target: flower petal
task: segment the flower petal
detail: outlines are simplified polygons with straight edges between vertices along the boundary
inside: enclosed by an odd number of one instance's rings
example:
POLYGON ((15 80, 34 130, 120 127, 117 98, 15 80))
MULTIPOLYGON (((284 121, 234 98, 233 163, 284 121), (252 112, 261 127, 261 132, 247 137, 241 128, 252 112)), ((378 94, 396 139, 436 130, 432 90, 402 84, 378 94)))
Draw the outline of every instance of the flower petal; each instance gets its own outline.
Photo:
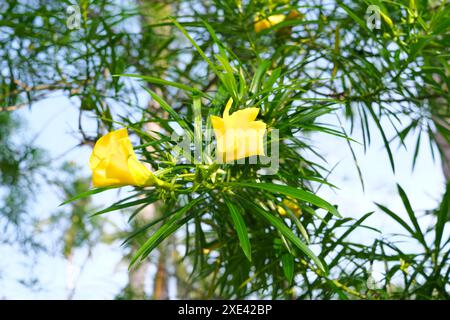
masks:
POLYGON ((229 98, 228 102, 227 103, 223 113, 223 117, 224 119, 228 117, 229 117, 229 112, 232 106, 233 102, 233 98, 229 98))
POLYGON ((223 132, 225 130, 225 126, 224 121, 222 118, 215 116, 211 116, 211 122, 214 130, 217 131, 223 132))
POLYGON ((260 110, 259 108, 248 108, 240 110, 239 110, 233 113, 227 120, 228 121, 232 121, 232 123, 234 127, 243 128, 247 127, 249 123, 255 120, 260 110))
POLYGON ((211 116, 211 120, 215 133, 217 146, 216 151, 217 160, 228 162, 256 155, 265 155, 264 146, 264 137, 266 129, 266 124, 262 121, 255 121, 260 111, 260 108, 248 108, 236 111, 230 115, 229 111, 234 101, 230 98, 224 111, 223 118, 215 116, 211 116))
POLYGON ((143 163, 139 162, 134 151, 126 128, 123 128, 109 133, 99 139, 95 145, 89 164, 93 172, 93 183, 95 187, 110 186, 115 186, 132 185, 143 186, 154 176, 151 172, 143 163))
MULTIPOLYGON (((134 182, 133 184, 138 186, 142 186, 149 182, 148 180, 150 180, 154 177, 152 173, 144 164, 139 161, 134 157, 130 157, 128 160, 128 166, 130 173, 133 178, 134 182)), ((151 181, 152 185, 153 181, 151 181)))

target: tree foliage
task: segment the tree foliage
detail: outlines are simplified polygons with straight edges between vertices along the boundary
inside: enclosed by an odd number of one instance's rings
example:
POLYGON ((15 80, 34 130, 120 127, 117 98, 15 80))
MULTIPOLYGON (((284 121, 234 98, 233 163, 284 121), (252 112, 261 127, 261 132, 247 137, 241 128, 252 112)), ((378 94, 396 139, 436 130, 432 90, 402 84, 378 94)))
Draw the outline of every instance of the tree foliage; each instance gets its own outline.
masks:
MULTIPOLYGON (((309 138, 313 135, 332 135, 347 142, 363 187, 365 182, 352 146, 360 141, 368 149, 374 133, 382 138, 393 172, 397 165, 392 145, 395 139, 405 146, 406 137, 416 132, 418 137, 411 156, 413 167, 420 152, 420 139, 428 139, 432 152, 438 147, 445 165, 445 153, 450 144, 449 101, 448 91, 450 6, 447 1, 334 1, 330 2, 217 0, 213 1, 145 1, 121 3, 112 0, 80 1, 80 29, 69 30, 65 11, 71 1, 8 1, 2 5, 0 47, 2 80, 0 90, 0 116, 10 120, 10 112, 41 99, 58 90, 77 104, 80 145, 92 145, 104 133, 120 126, 127 127, 137 141, 135 151, 152 167, 156 176, 174 185, 171 190, 159 188, 136 188, 125 198, 93 214, 97 216, 121 209, 133 221, 145 207, 156 204, 159 214, 144 223, 134 223, 132 232, 122 240, 139 245, 130 258, 131 268, 147 261, 153 250, 169 244, 183 269, 174 271, 178 282, 188 284, 194 293, 189 297, 245 298, 250 297, 344 299, 431 298, 448 299, 449 241, 445 226, 449 216, 448 187, 439 208, 433 212, 435 223, 426 231, 403 189, 398 187, 409 221, 379 203, 377 215, 385 214, 405 230, 408 241, 421 249, 409 253, 395 237, 389 237, 364 222, 375 212, 363 213, 355 220, 316 192, 322 187, 336 188, 328 176, 333 169, 309 138), (201 164, 186 160, 196 157, 193 153, 179 155, 174 134, 181 128, 194 138, 211 128, 211 116, 221 116, 229 97, 234 101, 232 111, 253 107, 261 108, 258 118, 267 124, 269 131, 279 130, 279 169, 275 174, 262 175, 263 164, 219 164, 205 159, 201 164), (261 31, 255 30, 255 21, 280 14, 290 18, 261 31), (369 6, 377 6, 380 28, 369 29, 366 14, 369 6), (373 233, 375 240, 370 244, 355 242, 352 235, 362 230, 373 233), (371 284, 373 265, 384 265, 383 279, 378 283, 371 284), (96 133, 84 129, 89 116, 95 119, 96 133), (337 123, 323 123, 322 118, 330 115, 337 118, 337 123), (396 135, 389 138, 386 127, 391 125, 396 135), (361 128, 361 136, 354 134, 354 128, 361 128)), ((80 191, 79 195, 67 192, 74 204, 109 188, 80 191)), ((78 241, 88 241, 94 231, 83 218, 78 241)), ((207 138, 197 148, 210 149, 207 138)), ((77 206, 67 218, 73 221, 77 206)), ((275 138, 268 134, 268 144, 275 138)))

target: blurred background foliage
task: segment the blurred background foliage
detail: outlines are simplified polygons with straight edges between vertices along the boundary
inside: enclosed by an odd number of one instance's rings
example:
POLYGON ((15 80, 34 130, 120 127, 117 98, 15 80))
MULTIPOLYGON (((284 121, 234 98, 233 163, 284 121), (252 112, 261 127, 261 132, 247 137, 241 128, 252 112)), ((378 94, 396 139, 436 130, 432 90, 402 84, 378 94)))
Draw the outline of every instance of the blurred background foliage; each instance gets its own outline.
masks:
MULTIPOLYGON (((33 240, 34 233, 57 228, 61 254, 68 260, 69 270, 74 250, 91 247, 100 242, 115 245, 117 240, 125 241, 128 254, 123 258, 128 262, 134 257, 148 257, 129 273, 128 285, 117 295, 118 299, 169 298, 169 280, 175 279, 177 298, 242 298, 246 297, 348 299, 449 299, 449 241, 445 226, 449 218, 450 142, 449 78, 450 46, 450 4, 446 0, 350 1, 165 0, 35 1, 4 0, 0 4, 0 196, 0 226, 10 232, 1 232, 1 242, 20 242, 37 250, 46 250, 44 245, 33 240), (404 229, 405 235, 388 236, 381 231, 372 244, 353 243, 351 233, 362 228, 374 230, 363 222, 373 213, 361 213, 360 219, 340 218, 319 210, 321 206, 298 200, 293 189, 314 191, 331 184, 326 178, 333 169, 326 161, 314 163, 305 156, 307 150, 323 158, 307 138, 312 133, 332 134, 347 141, 364 189, 364 176, 352 148, 356 140, 369 149, 373 134, 382 136, 392 171, 396 169, 394 142, 404 147, 406 136, 418 136, 410 157, 413 168, 420 151, 421 141, 427 139, 436 161, 440 161, 447 182, 440 206, 425 213, 435 216, 432 227, 425 228, 420 219, 423 213, 411 207, 406 193, 398 186, 409 220, 378 203, 379 213, 385 214, 404 229), (165 173, 165 178, 185 177, 179 181, 187 186, 184 194, 170 195, 141 189, 105 210, 95 207, 87 197, 56 210, 46 220, 26 215, 41 184, 52 184, 62 201, 89 189, 90 177, 79 176, 75 163, 54 166, 45 150, 19 138, 26 125, 17 115, 16 110, 30 107, 56 93, 69 98, 78 108, 77 130, 78 146, 93 146, 97 138, 113 128, 115 122, 131 127, 141 144, 137 149, 155 169, 175 168, 165 173), (173 132, 173 123, 194 129, 194 104, 200 104, 202 116, 220 115, 229 97, 233 97, 238 106, 258 106, 268 127, 280 129, 280 172, 275 176, 257 176, 258 166, 224 166, 225 176, 216 178, 215 171, 196 165, 174 167, 173 142, 165 138, 173 132), (253 22, 277 14, 292 14, 290 19, 256 33, 253 22), (130 230, 117 229, 106 213, 119 209, 130 215, 130 230), (370 30, 366 21, 368 8, 375 4, 380 10, 380 27, 370 30), (69 6, 75 5, 80 14, 80 28, 68 29, 69 6), (372 279, 372 266, 379 263, 384 265, 383 279, 372 279), (306 252, 298 248, 298 243, 309 244, 318 258, 315 264, 306 252), (322 123, 320 117, 329 114, 336 115, 340 127, 322 123), (172 234, 162 227, 184 221, 180 232, 172 234), (151 265, 155 266, 151 294, 145 291, 151 265), (167 239, 162 243, 149 241, 158 229, 167 239), (275 190, 272 183, 283 183, 292 189, 275 190), (270 190, 255 187, 255 181, 268 183, 270 190), (386 134, 386 126, 391 126, 397 134, 392 138, 386 134), (416 243, 412 251, 403 247, 401 242, 416 243), (247 185, 225 185, 230 179, 247 185), (326 265, 327 274, 318 267, 317 261, 326 265), (237 220, 243 220, 244 228, 237 230, 237 220), (197 184, 192 176, 201 175, 202 182, 197 184), (56 180, 48 171, 61 172, 56 180), (393 284, 394 277, 402 279, 401 285, 393 284), (149 254, 155 243, 160 245, 149 254)), ((68 298, 73 296, 76 279, 70 279, 68 298)))
POLYGON ((30 242, 26 233, 16 232, 16 230, 24 221, 28 211, 30 209, 29 204, 33 199, 33 194, 39 189, 40 181, 44 170, 47 164, 45 151, 40 148, 33 145, 33 141, 20 141, 16 136, 21 134, 26 128, 26 124, 18 117, 11 113, 3 112, 0 115, 0 193, 2 206, 0 208, 1 215, 6 218, 6 223, 2 225, 2 234, 7 235, 3 240, 24 242, 30 242))

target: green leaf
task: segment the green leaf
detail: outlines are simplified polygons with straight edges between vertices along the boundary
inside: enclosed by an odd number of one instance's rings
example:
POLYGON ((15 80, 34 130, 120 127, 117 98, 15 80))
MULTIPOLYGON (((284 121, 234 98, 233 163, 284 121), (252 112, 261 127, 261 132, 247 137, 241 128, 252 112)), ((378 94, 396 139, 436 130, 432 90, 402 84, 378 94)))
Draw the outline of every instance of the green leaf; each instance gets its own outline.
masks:
POLYGON ((397 185, 398 191, 403 202, 405 208, 411 221, 412 222, 415 229, 415 235, 416 239, 420 241, 426 248, 428 246, 427 245, 423 234, 413 209, 412 208, 408 198, 405 192, 401 187, 400 185, 397 185))
POLYGON ((296 216, 294 216, 296 215, 289 210, 287 212, 289 217, 293 220, 300 232, 303 236, 308 244, 310 244, 310 240, 307 231, 303 225, 300 221, 296 216))
POLYGON ((239 92, 237 82, 235 78, 235 73, 230 63, 228 56, 229 55, 240 64, 241 64, 238 58, 231 50, 227 48, 225 44, 219 40, 214 30, 206 21, 202 19, 202 21, 211 36, 213 41, 219 49, 220 54, 215 56, 222 66, 226 73, 216 73, 235 101, 239 101, 244 95, 246 91, 246 83, 245 78, 242 73, 243 73, 243 69, 241 68, 238 74, 239 78, 239 92))
POLYGON ((336 216, 341 218, 341 216, 335 207, 326 201, 319 197, 308 191, 299 189, 284 185, 273 184, 267 183, 242 183, 239 182, 235 183, 227 183, 230 185, 240 187, 245 187, 254 188, 276 193, 281 193, 283 194, 299 200, 304 201, 326 210, 336 216))
POLYGON ((210 96, 205 93, 204 93, 197 89, 180 83, 153 77, 140 75, 136 74, 118 74, 113 76, 118 77, 120 77, 118 76, 125 77, 136 78, 144 80, 149 83, 160 85, 169 86, 181 89, 192 93, 193 94, 197 95, 201 95, 208 98, 208 99, 212 99, 210 96))
POLYGON ((107 208, 92 214, 91 217, 97 216, 108 212, 124 209, 141 204, 150 204, 158 200, 158 197, 153 194, 149 196, 142 199, 140 199, 133 201, 125 203, 116 203, 107 208))
POLYGON ((380 120, 375 113, 371 105, 367 104, 368 108, 369 111, 378 128, 381 135, 388 154, 389 160, 393 171, 395 174, 395 165, 393 155, 389 145, 389 143, 383 128, 380 122, 380 120))
POLYGON ((343 8, 352 19, 359 24, 362 28, 368 32, 369 32, 369 30, 365 21, 359 17, 360 16, 349 8, 349 7, 342 3, 339 3, 339 6, 343 8))
POLYGON ((440 250, 441 244, 444 228, 446 222, 449 217, 450 209, 450 182, 447 186, 446 191, 444 195, 439 209, 437 213, 436 231, 435 242, 435 250, 438 251, 440 250))
POLYGON ((116 187, 104 187, 102 188, 97 188, 89 190, 85 192, 79 194, 65 201, 58 206, 62 206, 74 201, 91 196, 91 195, 99 193, 115 188, 116 187))
POLYGON ((328 273, 324 265, 320 259, 310 250, 308 246, 304 243, 285 225, 281 219, 267 212, 257 205, 252 202, 248 201, 247 199, 243 198, 243 199, 250 207, 254 209, 256 213, 266 220, 272 225, 284 236, 291 242, 307 256, 312 259, 319 269, 326 273, 328 273))
POLYGON ((254 94, 258 92, 262 78, 271 64, 271 60, 266 60, 261 63, 257 69, 250 85, 250 92, 254 94))
POLYGON ((159 217, 140 227, 139 227, 130 234, 127 237, 122 243, 122 247, 124 245, 141 233, 158 223, 162 221, 167 219, 175 214, 179 211, 179 209, 174 211, 173 211, 163 215, 164 216, 159 217))
POLYGON ((192 140, 194 136, 190 126, 188 124, 183 118, 181 118, 179 114, 166 102, 153 91, 149 88, 143 87, 160 106, 179 124, 182 128, 186 130, 192 140))
POLYGON ((375 205, 387 214, 396 221, 406 230, 413 236, 415 236, 415 233, 413 229, 401 218, 396 214, 381 204, 375 203, 375 205))
POLYGON ((415 149, 413 156, 413 158, 412 169, 414 170, 417 158, 418 158, 420 146, 421 139, 422 133, 422 131, 419 131, 418 140, 417 138, 415 149))
POLYGON ((323 257, 325 257, 327 253, 332 252, 337 246, 341 244, 344 246, 343 242, 349 234, 350 235, 356 228, 360 227, 363 222, 369 217, 373 214, 373 212, 369 212, 364 215, 359 219, 352 224, 337 240, 335 240, 325 249, 323 253, 323 257))
POLYGON ((151 252, 155 248, 165 239, 173 233, 190 219, 192 218, 192 215, 181 219, 183 215, 198 203, 204 199, 200 197, 191 202, 176 213, 155 232, 137 251, 131 260, 129 267, 130 270, 139 258, 142 262, 151 252))
POLYGON ((220 72, 219 72, 214 64, 206 55, 204 52, 188 33, 185 28, 174 19, 172 21, 174 24, 192 44, 203 59, 205 60, 216 75, 220 76, 220 72))
POLYGON ((275 82, 279 80, 281 73, 282 69, 280 67, 273 70, 264 85, 264 89, 268 90, 273 88, 273 86, 275 83, 275 82))
POLYGON ((251 260, 251 245, 248 237, 248 233, 246 225, 240 212, 239 207, 234 204, 231 200, 225 197, 225 201, 230 213, 236 231, 243 251, 250 262, 251 260))
POLYGON ((282 265, 284 274, 290 285, 291 285, 293 280, 294 274, 294 257, 290 254, 287 253, 282 255, 282 265))
POLYGON ((194 153, 194 159, 200 163, 202 163, 203 152, 202 147, 203 146, 202 139, 202 134, 203 130, 202 129, 203 124, 202 126, 201 102, 201 98, 198 96, 194 96, 193 99, 193 103, 194 125, 194 136, 195 134, 194 142, 195 146, 194 153))

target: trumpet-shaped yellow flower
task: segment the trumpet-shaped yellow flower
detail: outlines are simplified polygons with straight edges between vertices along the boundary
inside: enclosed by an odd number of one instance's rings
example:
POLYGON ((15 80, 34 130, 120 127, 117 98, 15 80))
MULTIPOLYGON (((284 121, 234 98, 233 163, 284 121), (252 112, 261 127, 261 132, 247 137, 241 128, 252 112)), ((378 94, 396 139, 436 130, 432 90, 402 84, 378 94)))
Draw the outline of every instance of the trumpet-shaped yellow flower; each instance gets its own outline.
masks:
POLYGON ((223 113, 223 118, 212 116, 211 120, 215 134, 217 143, 217 156, 218 160, 227 162, 244 158, 257 155, 265 155, 264 150, 264 137, 266 129, 266 124, 262 121, 255 121, 260 109, 258 108, 248 108, 237 111, 230 115, 229 112, 233 102, 233 98, 230 98, 223 113))
POLYGON ((264 19, 260 19, 262 18, 258 16, 255 17, 254 28, 257 33, 264 30, 276 25, 286 20, 286 15, 282 14, 275 14, 277 15, 272 15, 264 19))
POLYGON ((156 182, 156 178, 148 168, 141 162, 137 158, 130 141, 126 127, 109 133, 99 139, 95 145, 90 160, 89 165, 93 172, 93 185, 97 187, 116 186, 133 185, 137 186, 152 185, 156 182))

